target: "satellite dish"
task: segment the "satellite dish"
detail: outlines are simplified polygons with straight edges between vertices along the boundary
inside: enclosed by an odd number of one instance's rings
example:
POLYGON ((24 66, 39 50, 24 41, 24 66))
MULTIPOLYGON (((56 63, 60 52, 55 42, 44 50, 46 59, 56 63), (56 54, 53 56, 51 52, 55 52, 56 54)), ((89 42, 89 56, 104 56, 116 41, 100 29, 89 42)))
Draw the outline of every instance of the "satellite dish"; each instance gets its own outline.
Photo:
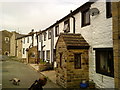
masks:
POLYGON ((90 8, 90 15, 94 16, 99 14, 100 11, 96 8, 92 8, 91 10, 90 8))

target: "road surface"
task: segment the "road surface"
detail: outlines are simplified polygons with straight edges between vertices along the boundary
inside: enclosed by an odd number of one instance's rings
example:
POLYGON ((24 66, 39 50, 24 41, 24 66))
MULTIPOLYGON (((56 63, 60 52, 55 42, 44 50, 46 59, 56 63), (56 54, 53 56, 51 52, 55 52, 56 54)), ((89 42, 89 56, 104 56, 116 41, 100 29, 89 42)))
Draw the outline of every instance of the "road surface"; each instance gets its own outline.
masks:
MULTIPOLYGON (((33 69, 33 68, 26 64, 21 63, 17 61, 9 60, 11 59, 7 59, 3 61, 0 61, 1 64, 2 62, 2 88, 29 88, 33 82, 41 76, 42 75, 33 69), (20 80, 20 85, 13 85, 11 81, 9 81, 10 79, 15 78, 15 77, 20 79, 21 81, 20 80)), ((47 84, 43 87, 45 88, 60 88, 59 86, 55 84, 48 80, 47 84)))

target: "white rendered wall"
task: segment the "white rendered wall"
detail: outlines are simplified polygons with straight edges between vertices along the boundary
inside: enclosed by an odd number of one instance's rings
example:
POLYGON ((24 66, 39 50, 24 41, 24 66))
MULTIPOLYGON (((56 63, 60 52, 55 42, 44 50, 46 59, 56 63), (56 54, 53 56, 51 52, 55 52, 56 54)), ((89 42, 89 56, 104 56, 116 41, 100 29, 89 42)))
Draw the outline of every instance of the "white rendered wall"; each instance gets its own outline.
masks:
MULTIPOLYGON (((43 45, 45 45, 45 48, 44 46, 43 51, 45 51, 45 57, 44 55, 46 61, 46 51, 49 50, 50 50, 50 60, 51 58, 51 39, 48 39, 48 31, 46 31, 47 35, 46 33, 46 40, 45 42, 43 38, 43 45)), ((43 37, 44 37, 44 36, 43 35, 43 37)), ((50 61, 51 63, 51 60, 50 61)))
MULTIPOLYGON (((63 29, 64 31, 64 21, 63 21, 58 24, 59 26, 59 34, 62 33, 64 33, 63 29)), ((73 18, 70 17, 69 19, 70 25, 70 32, 68 33, 73 33, 73 18)), ((59 36, 55 37, 55 26, 54 29, 54 49, 55 47, 55 46, 59 36)))
MULTIPOLYGON (((46 61, 46 51, 49 50, 50 50, 50 54, 51 52, 51 39, 48 39, 48 31, 44 31, 46 32, 46 41, 44 41, 44 33, 42 33, 42 40, 41 38, 42 42, 42 46, 44 46, 43 49, 44 52, 45 50, 45 57, 44 55, 46 61)), ((41 50, 41 41, 39 41, 39 46, 38 47, 40 52, 41 50)), ((40 59, 41 57, 41 52, 40 54, 40 59)), ((40 40, 40 35, 39 38, 40 40)), ((51 56, 50 57, 51 59, 51 56)), ((51 62, 51 61, 50 60, 50 62, 51 62)))
POLYGON ((98 87, 103 88, 114 88, 114 78, 100 74, 96 73, 95 60, 95 50, 94 52, 93 48, 102 48, 113 47, 112 34, 112 18, 107 19, 106 16, 106 3, 104 2, 97 2, 99 1, 96 2, 90 6, 92 7, 90 8, 98 8, 99 11, 100 9, 100 14, 99 14, 95 16, 91 16, 90 25, 82 27, 81 26, 81 12, 78 13, 74 15, 74 16, 76 20, 76 24, 75 25, 76 31, 74 32, 79 33, 80 33, 89 44, 90 45, 89 54, 89 73, 90 79, 94 80, 94 81, 97 85, 98 87))
MULTIPOLYGON (((96 16, 91 17, 91 26, 90 30, 91 29, 93 33, 92 34, 92 48, 100 48, 105 47, 105 48, 109 47, 113 47, 112 32, 112 18, 107 19, 106 16, 106 3, 104 2, 95 2, 97 3, 92 4, 91 8, 98 8, 100 10, 100 14, 96 16)), ((95 51, 91 50, 92 51, 92 55, 91 55, 89 63, 90 65, 89 72, 90 70, 90 79, 93 79, 98 86, 102 88, 114 88, 114 78, 112 77, 107 76, 100 74, 96 73, 95 62, 95 51)))
MULTIPOLYGON (((95 16, 91 16, 90 25, 82 27, 81 26, 81 12, 78 12, 78 13, 74 15, 76 21, 75 22, 75 33, 80 33, 89 44, 90 45, 89 54, 89 73, 90 79, 94 80, 94 81, 97 85, 98 87, 103 88, 114 88, 114 78, 100 74, 96 73, 95 60, 95 50, 94 52, 93 48, 102 48, 113 47, 112 34, 112 18, 107 19, 106 16, 106 3, 104 2, 96 2, 91 5, 91 8, 98 8, 100 10, 100 14, 99 14, 95 16)), ((45 46, 43 50, 51 50, 51 41, 50 41, 51 39, 48 40, 48 31, 47 33, 47 37, 46 41, 43 42, 45 46)), ((59 33, 63 33, 64 31, 63 32, 64 26, 64 21, 60 23, 59 24, 59 33)), ((70 18, 70 33, 73 33, 73 20, 74 19, 70 18)), ((55 29, 54 32, 54 48, 58 39, 58 37, 55 37, 55 29)))
POLYGON ((37 46, 37 41, 36 34, 34 34, 34 45, 32 46, 37 46))
POLYGON ((29 48, 30 44, 32 43, 32 39, 30 35, 29 38, 29 43, 27 42, 27 38, 29 37, 25 37, 23 38, 22 39, 22 58, 27 58, 26 55, 26 49, 29 48), (23 54, 23 48, 25 48, 25 54, 23 54), (24 42, 24 38, 25 38, 25 44, 24 42))

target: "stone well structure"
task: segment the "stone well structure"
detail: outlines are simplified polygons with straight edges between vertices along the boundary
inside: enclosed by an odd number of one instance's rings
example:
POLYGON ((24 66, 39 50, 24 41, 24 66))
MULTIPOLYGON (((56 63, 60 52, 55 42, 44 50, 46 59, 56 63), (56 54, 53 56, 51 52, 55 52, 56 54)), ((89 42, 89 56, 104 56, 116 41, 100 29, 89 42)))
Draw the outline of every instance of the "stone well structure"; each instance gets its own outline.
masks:
POLYGON ((78 88, 81 81, 84 80, 89 81, 89 67, 88 54, 88 50, 89 46, 87 42, 85 40, 81 35, 82 34, 60 34, 60 36, 56 44, 56 60, 57 64, 56 73, 56 80, 57 84, 58 84, 65 88, 78 88))

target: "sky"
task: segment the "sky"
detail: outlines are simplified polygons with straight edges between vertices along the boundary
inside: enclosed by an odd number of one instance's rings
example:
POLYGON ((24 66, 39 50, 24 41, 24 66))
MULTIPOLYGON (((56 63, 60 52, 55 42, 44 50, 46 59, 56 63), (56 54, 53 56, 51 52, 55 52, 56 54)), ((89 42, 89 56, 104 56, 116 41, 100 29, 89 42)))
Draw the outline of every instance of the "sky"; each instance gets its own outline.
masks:
POLYGON ((51 25, 55 23, 58 19, 59 20, 65 16, 70 13, 70 10, 74 10, 79 7, 83 4, 89 0, 0 0, 0 30, 2 30, 15 31, 23 34, 27 34, 28 33, 33 29, 36 31, 43 30, 47 28, 51 25))

